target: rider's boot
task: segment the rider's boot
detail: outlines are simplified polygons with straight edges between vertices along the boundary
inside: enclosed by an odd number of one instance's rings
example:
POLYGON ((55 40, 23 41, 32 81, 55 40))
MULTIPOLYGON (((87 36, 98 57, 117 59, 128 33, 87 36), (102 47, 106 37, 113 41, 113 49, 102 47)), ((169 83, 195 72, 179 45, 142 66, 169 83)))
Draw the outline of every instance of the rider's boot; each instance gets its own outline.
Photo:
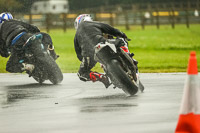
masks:
POLYGON ((31 73, 33 72, 34 68, 35 68, 33 64, 30 64, 22 63, 23 67, 22 69, 23 71, 27 71, 31 73))
POLYGON ((106 75, 95 72, 90 72, 90 78, 93 82, 98 81, 102 82, 105 86, 107 89, 111 84, 107 76, 106 75))

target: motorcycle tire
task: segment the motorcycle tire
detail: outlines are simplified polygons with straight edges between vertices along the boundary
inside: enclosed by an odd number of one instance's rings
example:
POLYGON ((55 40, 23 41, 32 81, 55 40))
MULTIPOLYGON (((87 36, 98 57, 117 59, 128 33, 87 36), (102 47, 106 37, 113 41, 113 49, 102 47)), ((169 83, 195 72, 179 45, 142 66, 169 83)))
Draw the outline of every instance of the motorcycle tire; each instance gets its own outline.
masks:
POLYGON ((39 38, 36 37, 36 39, 32 41, 30 46, 28 46, 31 50, 37 61, 37 65, 41 66, 41 68, 45 68, 42 70, 46 72, 44 73, 47 73, 47 76, 50 81, 54 84, 56 84, 60 83, 63 79, 63 75, 59 67, 56 63, 54 59, 50 56, 42 43, 41 37, 39 38))
POLYGON ((42 84, 45 80, 34 76, 32 77, 40 84, 42 84))
POLYGON ((57 84, 61 82, 63 79, 63 75, 59 67, 55 61, 52 57, 49 56, 51 55, 45 54, 43 55, 45 56, 38 58, 38 59, 40 63, 44 66, 48 74, 48 78, 53 84, 57 84))
POLYGON ((134 80, 133 82, 122 68, 118 60, 114 59, 113 59, 107 64, 107 68, 108 76, 110 76, 111 81, 115 84, 114 85, 120 88, 122 88, 122 89, 126 94, 131 96, 137 93, 138 91, 138 86, 134 80), (116 82, 119 82, 116 84, 121 84, 119 85, 115 85, 116 82), (114 81, 111 80, 116 80, 114 81))

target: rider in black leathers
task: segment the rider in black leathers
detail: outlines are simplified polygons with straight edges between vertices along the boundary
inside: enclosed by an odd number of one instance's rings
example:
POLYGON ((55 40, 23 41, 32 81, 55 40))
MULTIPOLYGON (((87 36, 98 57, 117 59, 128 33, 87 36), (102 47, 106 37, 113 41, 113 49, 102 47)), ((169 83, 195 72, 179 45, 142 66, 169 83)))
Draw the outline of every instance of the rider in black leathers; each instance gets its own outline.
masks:
MULTIPOLYGON (((28 39, 34 35, 41 34, 42 34, 43 38, 42 39, 42 43, 48 47, 52 49, 51 54, 54 58, 55 59, 57 58, 57 54, 56 56, 54 49, 53 51, 53 46, 51 38, 48 34, 44 33, 41 33, 39 29, 36 26, 28 24, 24 22, 16 20, 15 21, 10 13, 1 13, 0 16, 0 55, 7 58, 11 54, 6 66, 6 69, 8 72, 15 73, 19 72, 20 73, 26 70, 31 71, 33 71, 34 67, 34 66, 30 64, 20 63, 20 59, 22 59, 24 55, 24 51, 22 49, 23 45, 27 42, 28 39)), ((37 38, 38 37, 34 38, 37 39, 37 38)))
MULTIPOLYGON (((97 63, 94 59, 94 46, 98 44, 99 43, 104 43, 108 40, 103 36, 104 33, 107 34, 120 37, 127 38, 125 34, 117 29, 116 29, 111 26, 107 24, 93 21, 92 20, 91 16, 88 14, 82 14, 77 17, 75 21, 75 29, 77 30, 75 36, 74 41, 74 45, 76 53, 78 58, 81 62, 80 67, 78 73, 79 78, 84 81, 88 81, 92 80, 93 82, 98 81, 102 82, 105 86, 107 88, 110 84, 110 83, 106 75, 95 72, 90 71, 95 65, 97 63)), ((122 44, 124 43, 120 41, 122 40, 117 40, 113 43, 117 46, 122 44)))

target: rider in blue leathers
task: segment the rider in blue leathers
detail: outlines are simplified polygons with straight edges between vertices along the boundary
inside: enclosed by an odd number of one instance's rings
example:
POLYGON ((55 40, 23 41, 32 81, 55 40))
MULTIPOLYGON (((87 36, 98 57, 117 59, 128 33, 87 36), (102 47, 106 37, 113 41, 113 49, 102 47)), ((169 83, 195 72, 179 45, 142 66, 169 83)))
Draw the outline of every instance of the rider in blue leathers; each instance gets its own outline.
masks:
POLYGON ((50 52, 51 52, 52 57, 56 59, 57 57, 54 50, 53 51, 53 46, 51 38, 48 34, 44 33, 41 33, 39 29, 36 26, 28 24, 24 22, 13 19, 13 16, 9 13, 5 12, 0 14, 0 54, 2 57, 6 57, 6 58, 10 56, 6 66, 6 69, 8 72, 15 73, 19 72, 20 73, 24 71, 33 71, 34 67, 32 64, 28 64, 22 63, 19 62, 22 57, 23 59, 24 54, 22 49, 23 45, 27 42, 28 39, 34 35, 36 35, 36 38, 34 39, 37 39, 37 35, 40 36, 42 36, 42 43, 52 49, 50 52))

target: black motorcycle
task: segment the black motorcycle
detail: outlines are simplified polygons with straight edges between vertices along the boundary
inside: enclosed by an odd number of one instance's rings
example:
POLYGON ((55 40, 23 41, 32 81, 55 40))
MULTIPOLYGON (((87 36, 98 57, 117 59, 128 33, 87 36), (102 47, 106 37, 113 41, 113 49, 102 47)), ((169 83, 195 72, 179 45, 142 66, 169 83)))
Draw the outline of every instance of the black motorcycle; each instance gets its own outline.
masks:
POLYGON ((27 40, 23 47, 24 53, 24 58, 19 62, 22 63, 31 64, 35 67, 33 71, 32 72, 28 71, 26 71, 27 75, 28 73, 30 78, 32 76, 37 82, 42 83, 46 80, 50 80, 53 84, 57 84, 60 83, 63 79, 63 75, 59 67, 56 63, 55 61, 56 59, 52 57, 49 50, 48 45, 46 45, 42 44, 42 34, 37 34, 39 35, 34 35, 27 40))
POLYGON ((110 79, 115 89, 115 87, 122 88, 123 91, 128 95, 133 95, 137 93, 139 89, 143 92, 144 88, 144 87, 139 79, 139 73, 137 65, 138 62, 132 58, 133 54, 130 54, 126 46, 128 46, 128 42, 126 39, 120 38, 115 38, 123 40, 124 46, 120 47, 116 47, 115 44, 111 43, 115 41, 115 39, 110 39, 104 44, 97 44, 95 47, 95 60, 103 64, 104 71, 106 74, 110 79))

